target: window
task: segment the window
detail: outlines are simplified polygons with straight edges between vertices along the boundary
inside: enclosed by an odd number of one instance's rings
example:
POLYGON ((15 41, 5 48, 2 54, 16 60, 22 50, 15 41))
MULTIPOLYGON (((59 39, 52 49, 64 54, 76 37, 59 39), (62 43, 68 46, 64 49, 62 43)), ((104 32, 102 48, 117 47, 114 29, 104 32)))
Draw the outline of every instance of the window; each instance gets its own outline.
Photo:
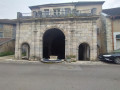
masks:
POLYGON ((96 8, 93 8, 91 11, 92 14, 96 14, 97 10, 96 8))
POLYGON ((44 9, 44 11, 45 15, 49 15, 49 9, 44 9))
POLYGON ((0 32, 0 38, 3 38, 3 32, 0 32))
POLYGON ((65 8, 65 15, 68 14, 70 14, 71 9, 69 8, 65 8))
POLYGON ((3 26, 4 25, 0 24, 0 28, 3 28, 3 26))
POLYGON ((60 15, 60 8, 56 9, 54 9, 54 15, 60 15))
POLYGON ((116 39, 120 39, 120 34, 118 35, 116 35, 116 39))

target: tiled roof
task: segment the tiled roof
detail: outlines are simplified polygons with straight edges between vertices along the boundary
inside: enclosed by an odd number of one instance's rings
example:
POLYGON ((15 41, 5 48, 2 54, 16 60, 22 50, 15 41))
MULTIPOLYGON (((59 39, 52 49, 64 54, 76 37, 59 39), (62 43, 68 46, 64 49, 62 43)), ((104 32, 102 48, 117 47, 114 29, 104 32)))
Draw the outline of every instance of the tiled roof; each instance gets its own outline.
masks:
POLYGON ((16 24, 16 19, 12 20, 8 19, 0 19, 0 24, 16 24))
POLYGON ((111 16, 120 16, 120 7, 117 8, 105 9, 101 11, 104 13, 111 16))

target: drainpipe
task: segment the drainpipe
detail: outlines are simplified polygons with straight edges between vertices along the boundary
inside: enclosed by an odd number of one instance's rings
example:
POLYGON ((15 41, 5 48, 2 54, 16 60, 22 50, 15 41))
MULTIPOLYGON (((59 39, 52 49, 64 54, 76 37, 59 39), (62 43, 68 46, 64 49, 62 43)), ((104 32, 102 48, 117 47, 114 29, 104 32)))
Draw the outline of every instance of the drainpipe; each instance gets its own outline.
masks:
POLYGON ((114 17, 112 17, 112 39, 113 51, 114 49, 114 38, 113 31, 114 33, 113 23, 114 17))

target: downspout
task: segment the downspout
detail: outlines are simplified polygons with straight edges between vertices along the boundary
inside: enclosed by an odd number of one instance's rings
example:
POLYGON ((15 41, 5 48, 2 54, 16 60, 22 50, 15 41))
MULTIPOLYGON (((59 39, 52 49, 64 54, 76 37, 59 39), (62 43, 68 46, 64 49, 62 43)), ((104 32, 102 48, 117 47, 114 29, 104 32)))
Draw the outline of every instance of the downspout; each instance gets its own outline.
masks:
POLYGON ((113 31, 114 33, 114 29, 113 25, 114 27, 113 23, 114 17, 112 17, 112 41, 113 51, 114 49, 114 38, 113 31))

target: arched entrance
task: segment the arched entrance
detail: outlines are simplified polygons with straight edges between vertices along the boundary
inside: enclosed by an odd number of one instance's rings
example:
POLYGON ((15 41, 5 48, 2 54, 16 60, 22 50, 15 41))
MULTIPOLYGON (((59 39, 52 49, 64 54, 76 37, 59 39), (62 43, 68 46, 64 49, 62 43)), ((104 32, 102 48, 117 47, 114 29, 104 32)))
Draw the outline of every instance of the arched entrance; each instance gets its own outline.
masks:
POLYGON ((43 36, 43 58, 47 59, 51 57, 49 56, 57 56, 59 60, 60 59, 65 59, 65 37, 64 33, 60 30, 55 28, 51 29, 50 29, 45 32, 43 36))
POLYGON ((79 45, 79 52, 78 50, 79 54, 78 57, 79 55, 78 60, 90 60, 90 47, 87 43, 83 43, 79 45))
POLYGON ((21 46, 21 53, 22 59, 24 59, 29 60, 30 52, 30 47, 28 43, 23 43, 21 46))

